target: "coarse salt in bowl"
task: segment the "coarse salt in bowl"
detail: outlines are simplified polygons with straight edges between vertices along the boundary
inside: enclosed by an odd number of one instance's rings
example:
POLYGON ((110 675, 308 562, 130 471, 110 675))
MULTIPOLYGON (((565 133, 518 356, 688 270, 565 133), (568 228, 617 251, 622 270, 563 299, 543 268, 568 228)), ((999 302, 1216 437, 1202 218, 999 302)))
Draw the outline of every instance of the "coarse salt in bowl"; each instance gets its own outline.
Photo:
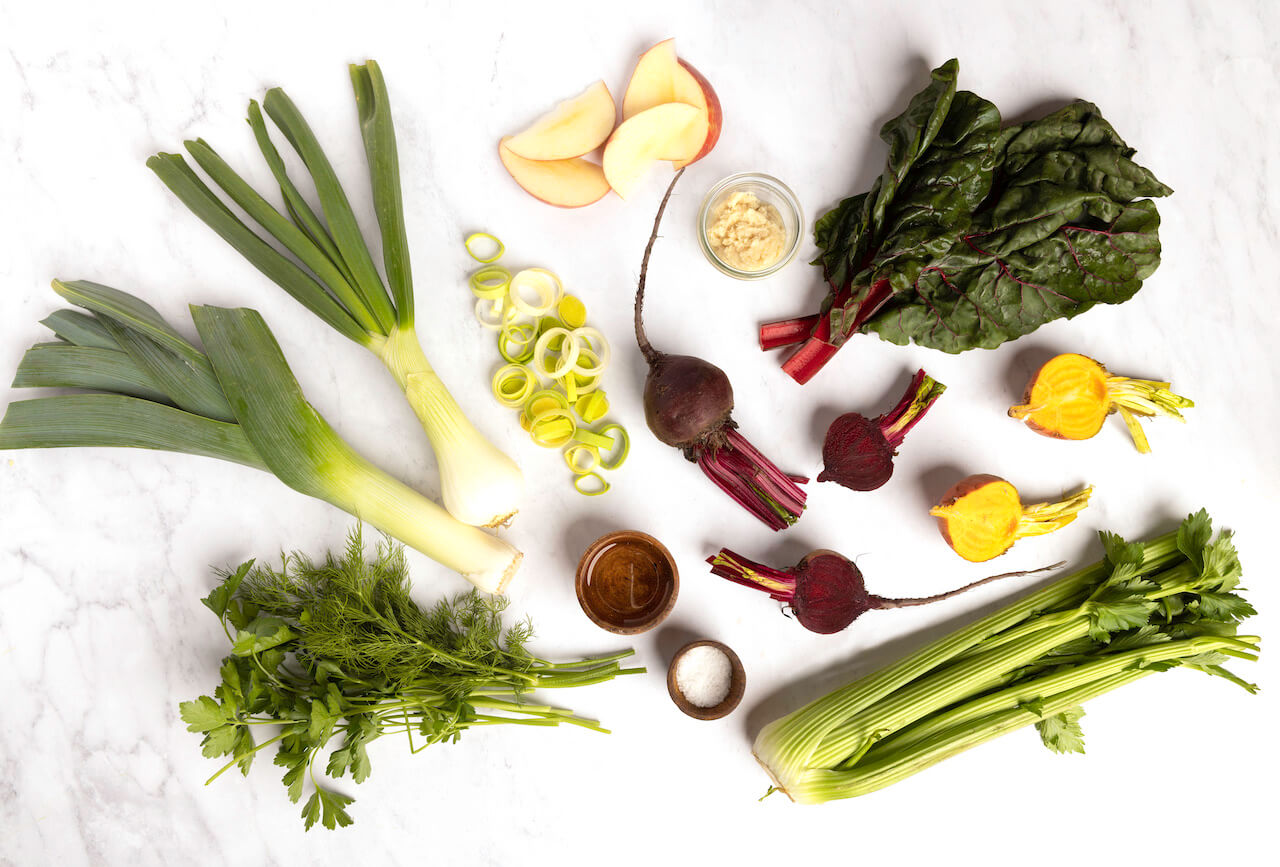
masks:
POLYGON ((681 648, 674 656, 668 669, 667 686, 672 700, 682 712, 697 719, 712 720, 724 717, 736 708, 745 693, 745 671, 735 651, 720 642, 703 640, 693 642, 681 648))

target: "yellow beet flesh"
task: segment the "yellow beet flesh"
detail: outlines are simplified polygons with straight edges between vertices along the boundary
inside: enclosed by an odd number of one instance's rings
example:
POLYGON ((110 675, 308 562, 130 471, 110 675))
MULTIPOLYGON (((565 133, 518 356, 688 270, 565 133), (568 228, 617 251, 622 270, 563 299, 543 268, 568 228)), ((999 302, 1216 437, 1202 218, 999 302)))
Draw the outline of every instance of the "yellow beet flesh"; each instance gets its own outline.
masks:
POLYGON ((1017 539, 1023 511, 1018 491, 1010 482, 992 475, 976 475, 967 478, 949 490, 940 503, 929 512, 938 519, 939 529, 947 543, 963 558, 972 562, 981 562, 995 558, 1009 549, 1017 539))
POLYGON ((1029 383, 1021 405, 1009 408, 1009 416, 1023 420, 1031 429, 1043 435, 1062 439, 1077 440, 1089 439, 1098 433, 1112 406, 1107 386, 1107 372, 1101 364, 1083 355, 1065 354, 1055 357, 1042 366, 1029 383))

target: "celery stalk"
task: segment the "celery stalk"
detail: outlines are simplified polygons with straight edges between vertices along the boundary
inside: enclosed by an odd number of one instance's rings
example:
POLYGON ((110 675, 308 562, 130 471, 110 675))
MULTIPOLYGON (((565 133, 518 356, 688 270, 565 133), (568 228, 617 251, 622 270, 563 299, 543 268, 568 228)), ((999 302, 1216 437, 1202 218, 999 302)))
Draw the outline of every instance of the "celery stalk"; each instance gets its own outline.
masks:
MULTIPOLYGON (((1179 529, 1140 546, 1103 533, 1107 559, 1070 575, 922 649, 898 663, 836 691, 764 727, 753 751, 778 788, 798 802, 816 802, 862 794, 892 783, 960 751, 1022 726, 1045 722, 1086 699, 1155 671, 1180 665, 1223 677, 1251 691, 1256 689, 1221 666, 1227 658, 1256 659, 1257 637, 1235 635, 1237 622, 1254 611, 1236 592, 1241 569, 1228 532, 1213 538, 1208 515, 1202 511, 1186 519, 1179 529)), ((1056 721, 1058 739, 1068 723, 1056 721)))

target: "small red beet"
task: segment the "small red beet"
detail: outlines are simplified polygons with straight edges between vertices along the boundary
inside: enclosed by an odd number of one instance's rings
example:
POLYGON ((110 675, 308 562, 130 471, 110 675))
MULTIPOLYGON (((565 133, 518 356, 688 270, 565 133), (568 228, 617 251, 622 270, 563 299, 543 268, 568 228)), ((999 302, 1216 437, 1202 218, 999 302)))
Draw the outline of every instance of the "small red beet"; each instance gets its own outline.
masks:
MULTIPOLYGON (((998 579, 1044 571, 1040 569, 1005 573, 985 578, 948 592, 920 598, 888 598, 870 594, 866 589, 862 574, 854 562, 831 550, 814 550, 791 569, 777 569, 750 560, 727 549, 722 549, 719 553, 707 559, 713 573, 739 584, 769 593, 771 597, 788 605, 799 623, 810 631, 821 634, 832 634, 843 630, 868 610, 910 607, 941 601, 998 579)), ((1044 569, 1056 568, 1060 563, 1044 569)))
POLYGON ((905 395, 893 410, 873 420, 853 411, 842 415, 828 427, 823 446, 824 469, 817 477, 817 481, 832 481, 856 491, 868 491, 878 489, 889 480, 893 471, 893 459, 906 434, 924 415, 947 387, 930 378, 922 369, 917 371, 905 395))

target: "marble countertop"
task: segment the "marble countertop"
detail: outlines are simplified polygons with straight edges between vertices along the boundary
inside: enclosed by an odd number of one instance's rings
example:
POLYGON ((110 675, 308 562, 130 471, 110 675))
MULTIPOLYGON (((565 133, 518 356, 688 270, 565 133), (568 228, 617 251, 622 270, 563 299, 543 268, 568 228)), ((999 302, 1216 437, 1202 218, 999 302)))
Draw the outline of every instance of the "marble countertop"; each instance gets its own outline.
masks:
MULTIPOLYGON (((924 596, 997 571, 1098 559, 1097 529, 1143 537, 1201 506, 1236 531, 1261 635, 1272 635, 1279 598, 1273 533, 1280 479, 1277 407, 1280 189, 1280 7, 1263 2, 1143 3, 648 2, 626 15, 610 4, 226 3, 3 4, 0 15, 0 380, 44 333, 37 322, 58 306, 50 278, 90 278, 140 294, 189 334, 188 302, 257 306, 269 320, 311 400, 348 440, 396 475, 431 493, 439 481, 415 419, 375 360, 321 325, 190 216, 143 166, 146 156, 201 135, 260 183, 265 176, 242 118, 247 100, 280 83, 307 114, 367 220, 371 214, 345 63, 376 56, 392 88, 424 345, 471 417, 520 462, 535 487, 509 538, 529 555, 510 602, 537 625, 536 649, 550 657, 634 647, 649 674, 579 691, 564 701, 614 731, 491 729, 412 757, 396 737, 375 744, 371 780, 355 788, 354 827, 305 833, 270 761, 202 786, 215 767, 177 716, 177 703, 213 689, 226 640, 200 602, 219 566, 296 547, 316 554, 342 542, 350 517, 251 470, 184 455, 88 449, 0 454, 0 864, 342 863, 525 864, 771 863, 782 859, 888 863, 1127 862, 1150 857, 1261 863, 1277 857, 1275 653, 1242 672, 1265 688, 1259 697, 1186 671, 1153 678, 1089 704, 1087 757, 1051 755, 1028 729, 990 743, 871 797, 803 809, 772 796, 749 748, 762 724, 890 660, 1015 591, 994 586, 929 609, 872 613, 838 636, 809 635, 765 598, 711 578, 700 560, 722 544, 779 564, 822 546, 856 556, 874 593, 924 596), (796 387, 754 343, 758 321, 812 311, 822 293, 814 269, 798 263, 762 283, 735 283, 704 262, 691 227, 703 190, 732 171, 765 170, 792 185, 811 220, 841 197, 866 188, 884 161, 876 131, 948 56, 960 57, 962 82, 1020 120, 1076 97, 1092 99, 1175 195, 1161 202, 1163 263, 1138 296, 998 348, 956 356, 857 338, 812 385, 796 387), (638 52, 667 35, 715 84, 726 114, 722 142, 682 180, 650 272, 650 335, 664 347, 705 355, 732 375, 742 430, 787 470, 815 472, 823 427, 839 410, 885 407, 920 364, 951 388, 902 453, 893 482, 872 496, 814 484, 805 520, 773 537, 645 431, 639 398, 643 365, 629 338, 630 296, 663 181, 655 175, 629 203, 612 197, 581 211, 552 210, 523 194, 500 168, 493 143, 559 99, 602 77, 619 97, 638 52), (480 228, 504 237, 512 260, 556 268, 617 348, 608 392, 636 441, 608 497, 589 501, 571 492, 559 455, 537 449, 486 392, 493 354, 471 321, 460 238, 480 228), (1069 350, 1097 356, 1119 372, 1170 379, 1198 403, 1185 424, 1151 423, 1152 456, 1136 455, 1117 420, 1085 444, 1033 437, 1003 413, 1031 370, 1052 353, 1069 350), (981 471, 1003 474, 1034 498, 1093 482, 1095 501, 1073 527, 1020 545, 994 568, 962 563, 940 540, 925 510, 956 477, 981 471), (679 604, 663 627, 628 640, 599 631, 579 611, 572 588, 573 564, 591 538, 623 526, 660 536, 683 570, 679 604), (696 636, 725 640, 743 657, 749 684, 741 709, 716 723, 684 718, 667 698, 663 674, 673 649, 696 636)), ((414 553, 413 577, 426 597, 465 589, 447 570, 414 553)))

